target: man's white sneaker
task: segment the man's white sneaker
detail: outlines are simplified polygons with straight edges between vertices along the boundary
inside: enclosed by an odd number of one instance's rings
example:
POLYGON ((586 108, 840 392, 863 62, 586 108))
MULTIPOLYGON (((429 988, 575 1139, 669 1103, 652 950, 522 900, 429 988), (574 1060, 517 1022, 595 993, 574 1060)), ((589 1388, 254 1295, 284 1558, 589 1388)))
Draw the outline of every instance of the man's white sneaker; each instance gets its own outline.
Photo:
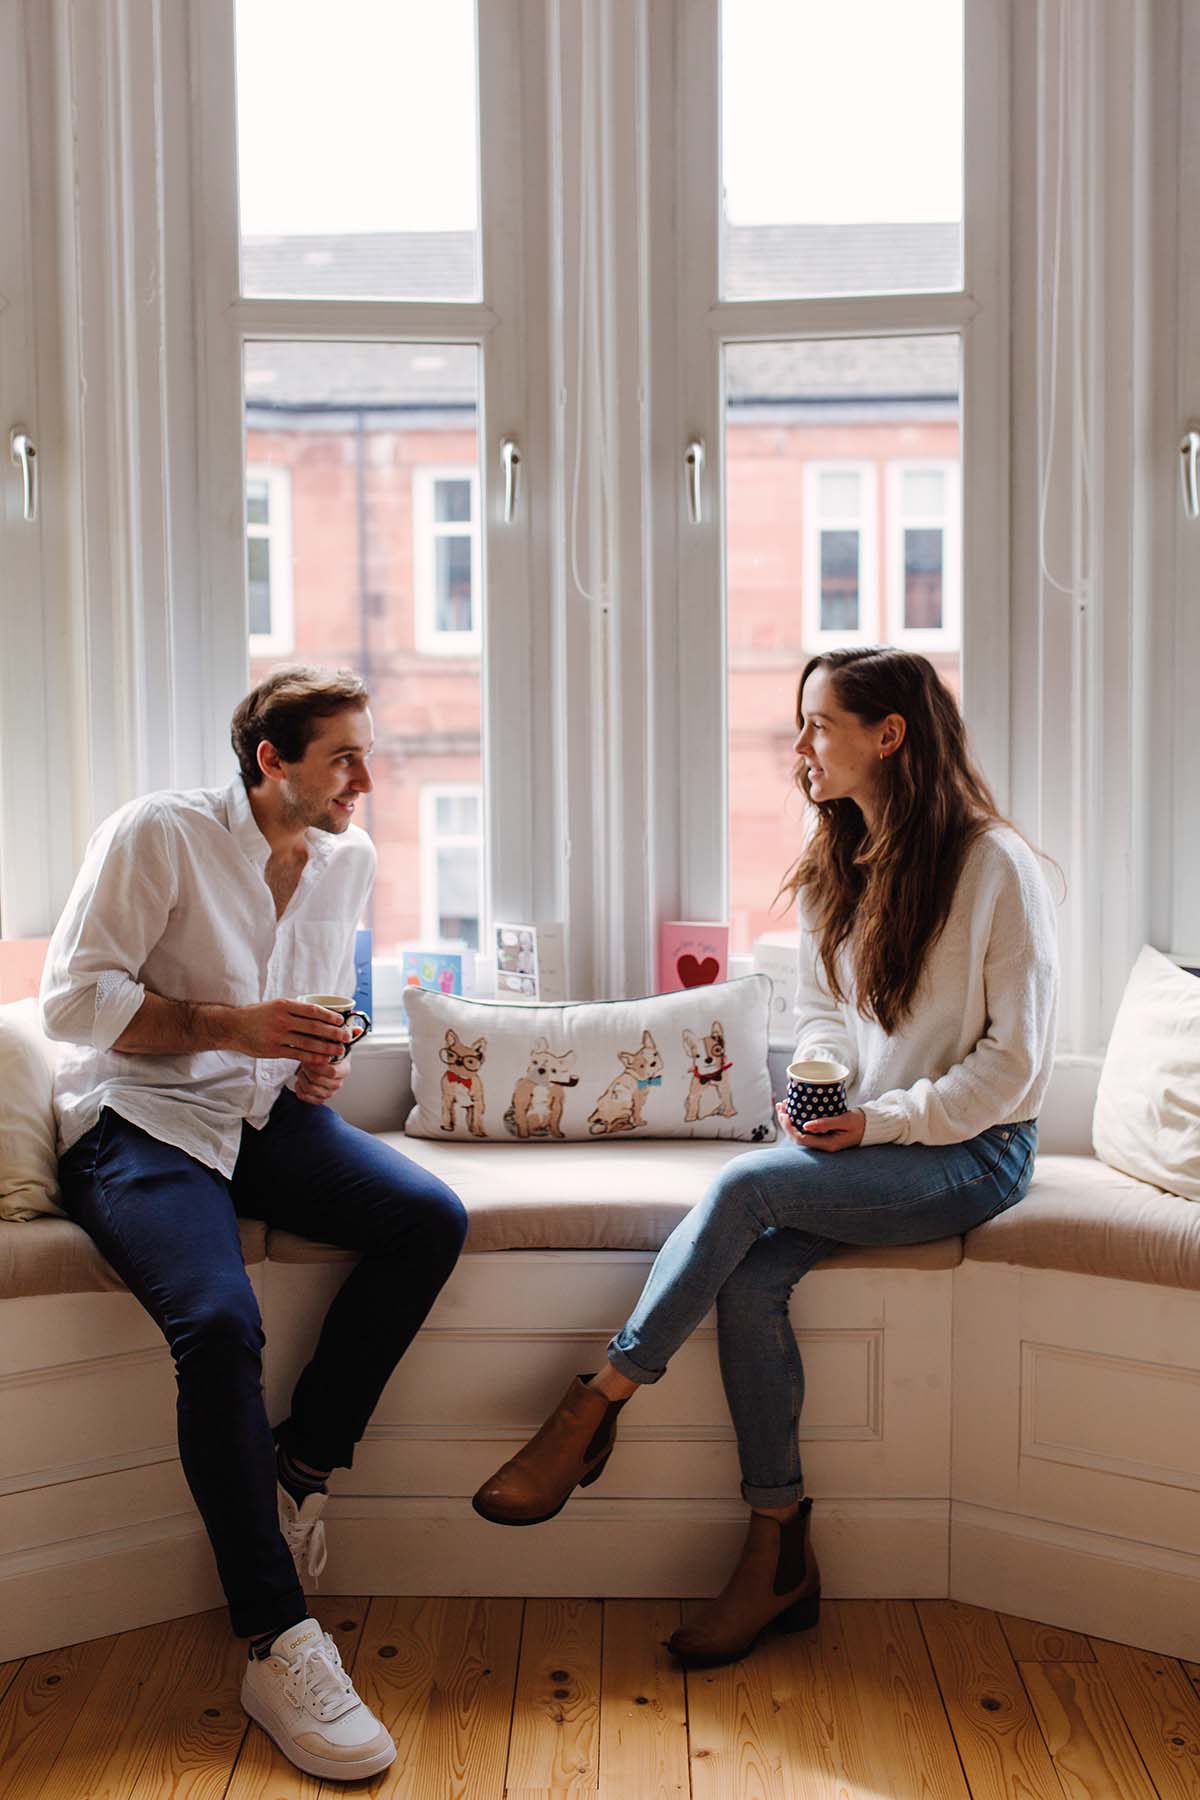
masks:
POLYGON ((328 1498, 326 1493, 315 1493, 308 1496, 301 1507, 281 1484, 277 1484, 278 1514, 280 1529, 291 1552, 302 1585, 316 1587, 327 1560, 325 1527, 321 1516, 328 1498))
POLYGON ((336 1645, 317 1620, 310 1617, 276 1637, 266 1658, 250 1658, 243 1680, 240 1699, 246 1712, 257 1721, 291 1762, 310 1775, 353 1782, 379 1773, 394 1761, 397 1749, 389 1733, 358 1696, 343 1667, 336 1645))

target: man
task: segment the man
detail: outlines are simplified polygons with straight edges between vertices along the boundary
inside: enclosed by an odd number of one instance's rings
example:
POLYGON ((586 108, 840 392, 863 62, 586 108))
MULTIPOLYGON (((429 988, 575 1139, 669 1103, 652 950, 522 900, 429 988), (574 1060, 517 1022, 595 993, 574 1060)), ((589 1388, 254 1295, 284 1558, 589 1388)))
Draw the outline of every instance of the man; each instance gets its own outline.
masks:
POLYGON ((294 666, 271 675, 237 706, 231 733, 241 771, 226 789, 155 793, 124 806, 98 829, 49 948, 41 997, 46 1032, 67 1044, 56 1080, 63 1202, 164 1332, 176 1362, 181 1463, 212 1543, 235 1632, 251 1640, 242 1703, 297 1766, 322 1778, 356 1780, 383 1770, 396 1756, 392 1738, 355 1694, 332 1641, 309 1615, 299 1575, 302 1560, 319 1573, 327 1474, 347 1466, 383 1388, 454 1265, 466 1232, 464 1208, 441 1182, 324 1106, 346 1078, 350 1034, 337 1013, 295 996, 353 991, 353 936, 373 883, 376 851, 351 816, 370 789, 371 718, 365 686, 355 675, 294 666), (362 1257, 332 1305, 285 1419, 271 1432, 261 1392, 261 1318, 239 1249, 239 1216, 358 1250, 362 1257))

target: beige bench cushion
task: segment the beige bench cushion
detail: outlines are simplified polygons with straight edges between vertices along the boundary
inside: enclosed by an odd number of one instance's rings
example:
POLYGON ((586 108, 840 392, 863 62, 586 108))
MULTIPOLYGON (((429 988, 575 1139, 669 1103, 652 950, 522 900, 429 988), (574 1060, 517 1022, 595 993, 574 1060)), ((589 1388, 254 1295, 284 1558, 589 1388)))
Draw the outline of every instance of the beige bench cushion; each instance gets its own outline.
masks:
MULTIPOLYGON (((83 1229, 67 1218, 47 1216, 29 1222, 0 1224, 0 1298, 15 1298, 92 1291, 125 1291, 123 1284, 83 1229)), ((247 1266, 264 1262, 266 1255, 266 1229, 260 1220, 239 1221, 243 1258, 247 1266)))
MULTIPOLYGON (((461 1197, 471 1219, 466 1251, 475 1253, 506 1250, 657 1250, 727 1161, 748 1151, 746 1144, 654 1141, 575 1144, 467 1144, 407 1138, 402 1134, 384 1134, 384 1141, 438 1175, 461 1197)), ((950 1269, 961 1261, 961 1238, 954 1237, 907 1248, 841 1251, 831 1260, 840 1268, 950 1269)), ((284 1232, 269 1233, 269 1260, 291 1263, 348 1259, 351 1254, 313 1243, 284 1232)))
POLYGON ((1016 1207, 972 1231, 965 1240, 965 1259, 1009 1263, 1031 1268, 1054 1269, 1200 1291, 1200 1205, 1164 1193, 1091 1157, 1046 1155, 1039 1157, 1030 1191, 1016 1207))

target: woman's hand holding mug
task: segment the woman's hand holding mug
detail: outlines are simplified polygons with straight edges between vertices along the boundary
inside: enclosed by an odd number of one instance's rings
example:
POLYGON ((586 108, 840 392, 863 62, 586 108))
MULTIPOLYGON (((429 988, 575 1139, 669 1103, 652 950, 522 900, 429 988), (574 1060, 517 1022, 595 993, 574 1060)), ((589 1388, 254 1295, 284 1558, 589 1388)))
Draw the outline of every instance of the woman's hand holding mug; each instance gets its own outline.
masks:
POLYGON ((781 1129, 793 1142, 824 1151, 831 1152, 859 1145, 865 1132, 865 1114, 859 1109, 847 1110, 845 1085, 849 1072, 842 1064, 822 1059, 794 1062, 789 1066, 786 1100, 776 1106, 781 1129))
POLYGON ((782 1131, 794 1142, 815 1150, 831 1152, 860 1145, 865 1132, 866 1118, 862 1109, 855 1109, 835 1116, 807 1121, 802 1130, 796 1128, 788 1117, 782 1103, 777 1103, 777 1113, 782 1131))

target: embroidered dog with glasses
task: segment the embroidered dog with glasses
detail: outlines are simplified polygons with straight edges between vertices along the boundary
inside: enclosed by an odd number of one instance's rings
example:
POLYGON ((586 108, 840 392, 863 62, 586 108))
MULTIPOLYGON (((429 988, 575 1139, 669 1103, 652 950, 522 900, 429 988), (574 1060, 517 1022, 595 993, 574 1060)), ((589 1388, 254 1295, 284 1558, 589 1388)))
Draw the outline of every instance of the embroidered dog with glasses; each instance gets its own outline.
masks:
POLYGON ((463 1043, 452 1029, 447 1029, 445 1045, 438 1054, 447 1067, 441 1078, 442 1119, 441 1130, 454 1132, 457 1104, 466 1108, 466 1122, 470 1134, 481 1138, 485 1136, 483 1121, 485 1106, 484 1088, 479 1073, 486 1052, 487 1040, 481 1036, 472 1044, 463 1043))

